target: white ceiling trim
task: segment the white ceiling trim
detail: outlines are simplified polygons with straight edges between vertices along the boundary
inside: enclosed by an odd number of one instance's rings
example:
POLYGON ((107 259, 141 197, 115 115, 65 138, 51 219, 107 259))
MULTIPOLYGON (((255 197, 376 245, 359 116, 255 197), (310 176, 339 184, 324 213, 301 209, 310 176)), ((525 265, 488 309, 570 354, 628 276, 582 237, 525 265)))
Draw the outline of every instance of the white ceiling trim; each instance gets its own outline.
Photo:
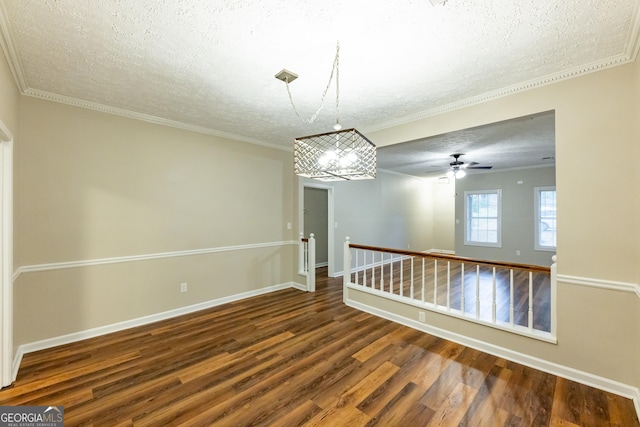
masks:
POLYGON ((10 32, 8 22, 6 18, 6 12, 3 1, 0 0, 0 44, 7 60, 11 72, 21 93, 24 93, 27 87, 23 70, 20 64, 10 32))
POLYGON ((632 25, 630 29, 630 32, 626 47, 625 52, 631 59, 631 61, 635 61, 637 57, 640 50, 640 2, 636 2, 635 7, 633 14, 632 25))
POLYGON ((621 55, 610 58, 607 60, 594 63, 557 73, 548 75, 541 78, 528 81, 476 96, 442 106, 430 109, 397 119, 380 123, 376 125, 364 128, 361 132, 369 133, 405 124, 448 112, 504 97, 521 92, 566 80, 587 74, 627 63, 634 62, 637 55, 637 47, 633 56, 625 55, 621 55))
POLYGON ((2 121, 0 119, 0 142, 8 142, 13 140, 13 136, 10 131, 2 121))
POLYGON ((48 92, 30 88, 27 85, 23 68, 20 63, 10 31, 3 2, 0 0, 0 43, 16 83, 21 94, 41 99, 112 114, 133 119, 214 136, 286 151, 293 151, 293 143, 289 146, 269 143, 259 140, 230 133, 177 121, 119 108, 48 92))
POLYGON ((636 2, 633 14, 632 24, 624 53, 607 59, 549 75, 476 96, 442 106, 433 108, 404 117, 376 124, 362 129, 365 134, 420 120, 429 117, 478 104, 528 90, 540 87, 605 69, 634 62, 640 50, 640 2, 636 2))
MULTIPOLYGON (((637 55, 640 43, 636 42, 629 45, 634 46, 633 55, 621 55, 613 57, 607 60, 565 71, 522 83, 446 105, 434 108, 372 126, 363 128, 363 133, 369 133, 397 126, 463 108, 493 100, 520 92, 536 88, 627 63, 633 62, 637 55)), ((109 106, 75 98, 29 88, 21 89, 21 94, 56 102, 94 110, 153 123, 196 132, 287 151, 293 151, 292 146, 286 146, 264 142, 256 139, 159 117, 124 109, 109 106)), ((15 55, 9 55, 10 67, 19 86, 25 83, 21 67, 14 61, 15 55), (10 66, 12 61, 14 66, 10 66)), ((635 33, 640 34, 636 29, 635 33)), ((11 43, 6 43, 11 47, 11 43)), ((14 49, 9 48, 10 52, 14 49)))
POLYGON ((272 144, 252 138, 237 135, 217 130, 172 120, 124 109, 75 98, 29 88, 24 91, 23 95, 74 106, 93 110, 157 124, 219 137, 287 151, 293 151, 293 140, 291 146, 285 146, 277 144, 272 144))

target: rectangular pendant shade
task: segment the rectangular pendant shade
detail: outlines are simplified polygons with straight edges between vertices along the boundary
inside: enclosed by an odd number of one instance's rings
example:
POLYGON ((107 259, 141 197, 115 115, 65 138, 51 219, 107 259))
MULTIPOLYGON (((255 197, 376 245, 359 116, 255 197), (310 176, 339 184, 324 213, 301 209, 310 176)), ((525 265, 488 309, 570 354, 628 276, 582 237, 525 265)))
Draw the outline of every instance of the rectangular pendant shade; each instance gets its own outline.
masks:
POLYGON ((376 146, 358 131, 354 128, 332 132, 296 138, 294 142, 294 171, 298 175, 323 181, 374 179, 376 175, 376 146))

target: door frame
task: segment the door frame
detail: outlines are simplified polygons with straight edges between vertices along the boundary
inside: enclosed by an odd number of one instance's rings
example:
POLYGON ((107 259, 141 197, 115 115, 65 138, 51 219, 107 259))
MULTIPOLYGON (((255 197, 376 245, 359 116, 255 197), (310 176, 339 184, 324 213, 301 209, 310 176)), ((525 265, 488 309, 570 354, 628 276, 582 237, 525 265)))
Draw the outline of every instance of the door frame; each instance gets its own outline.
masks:
POLYGON ((304 178, 299 177, 299 195, 298 199, 299 203, 298 209, 298 213, 300 232, 304 233, 304 188, 313 188, 327 190, 328 204, 327 236, 328 252, 327 256, 328 260, 328 277, 335 277, 335 263, 334 261, 335 245, 334 241, 335 237, 334 200, 333 187, 329 185, 306 182, 304 178))
POLYGON ((0 387, 9 386, 15 378, 12 367, 13 351, 13 136, 1 119, 0 122, 0 182, 0 267, 0 387))

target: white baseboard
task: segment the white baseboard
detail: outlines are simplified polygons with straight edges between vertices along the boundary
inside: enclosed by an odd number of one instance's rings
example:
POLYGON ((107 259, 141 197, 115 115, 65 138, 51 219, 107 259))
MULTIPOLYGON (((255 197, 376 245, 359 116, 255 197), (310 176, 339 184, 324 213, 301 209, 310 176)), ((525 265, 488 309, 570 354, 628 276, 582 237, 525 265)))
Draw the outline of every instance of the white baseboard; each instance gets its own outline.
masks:
POLYGON ((15 354, 12 366, 12 380, 15 381, 22 359, 25 354, 95 337, 175 317, 236 301, 285 289, 292 288, 305 291, 307 286, 292 282, 275 285, 200 303, 151 315, 103 326, 43 340, 20 345, 15 354))
POLYGON ((301 284, 294 282, 292 282, 287 285, 289 285, 288 287, 294 288, 303 291, 307 292, 307 288, 305 284, 301 284))
POLYGON ((347 299, 345 303, 351 307, 374 315, 430 334, 496 356, 548 373, 631 399, 633 400, 637 415, 640 420, 640 388, 625 384, 566 366, 551 362, 495 345, 429 325, 418 321, 351 300, 347 299))

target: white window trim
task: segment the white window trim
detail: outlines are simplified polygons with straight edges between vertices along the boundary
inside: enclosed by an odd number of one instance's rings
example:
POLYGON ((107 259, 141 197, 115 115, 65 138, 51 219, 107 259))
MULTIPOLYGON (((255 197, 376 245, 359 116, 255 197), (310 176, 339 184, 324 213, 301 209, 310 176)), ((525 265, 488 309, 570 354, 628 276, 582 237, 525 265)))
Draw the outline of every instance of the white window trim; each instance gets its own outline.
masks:
MULTIPOLYGON (((538 251, 556 252, 557 243, 556 241, 556 246, 543 246, 539 244, 539 225, 541 221, 540 214, 540 191, 556 191, 556 186, 543 186, 541 187, 534 187, 534 195, 535 199, 534 204, 534 249, 538 251)), ((556 199, 557 197, 557 191, 556 193, 556 199)))
POLYGON ((464 245, 469 246, 475 246, 501 248, 502 246, 501 232, 502 226, 502 189, 492 189, 490 190, 482 190, 464 191, 464 245), (497 194, 498 198, 497 236, 497 243, 480 242, 468 240, 469 215, 468 206, 468 195, 472 194, 497 194))

